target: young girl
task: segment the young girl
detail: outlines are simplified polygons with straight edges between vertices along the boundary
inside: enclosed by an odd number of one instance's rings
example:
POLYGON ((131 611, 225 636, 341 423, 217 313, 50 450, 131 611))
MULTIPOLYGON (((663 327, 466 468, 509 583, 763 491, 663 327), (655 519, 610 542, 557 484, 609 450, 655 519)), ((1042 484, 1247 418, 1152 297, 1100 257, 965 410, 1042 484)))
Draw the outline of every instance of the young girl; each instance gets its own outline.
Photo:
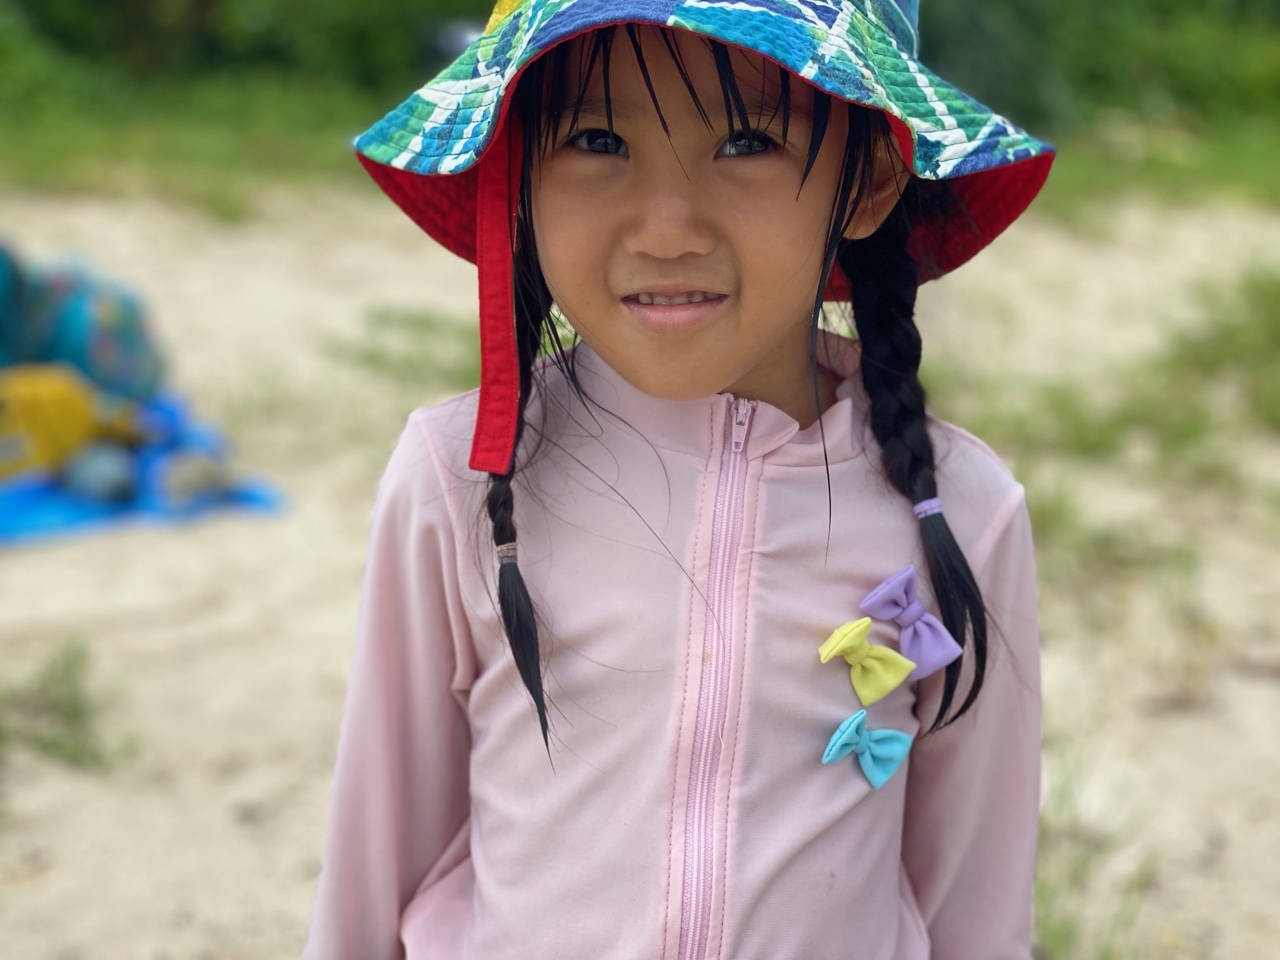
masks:
POLYGON ((483 376, 480 391, 413 414, 380 489, 324 862, 307 955, 315 960, 554 958, 561 960, 1029 960, 1039 772, 1038 652, 1032 548, 1022 489, 979 441, 926 415, 913 306, 918 283, 960 265, 1021 214, 1048 175, 1049 149, 934 76, 916 60, 915 0, 503 0, 487 32, 460 60, 357 142, 362 161, 385 191, 435 239, 479 265, 483 376), (823 301, 851 303, 857 341, 826 331, 823 301))

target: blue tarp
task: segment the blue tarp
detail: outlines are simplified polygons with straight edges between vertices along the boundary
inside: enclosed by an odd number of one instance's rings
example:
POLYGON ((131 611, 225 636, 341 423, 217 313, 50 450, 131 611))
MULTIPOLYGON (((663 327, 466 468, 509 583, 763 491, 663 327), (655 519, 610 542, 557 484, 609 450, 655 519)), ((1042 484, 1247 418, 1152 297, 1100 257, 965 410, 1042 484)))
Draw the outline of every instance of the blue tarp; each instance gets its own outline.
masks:
POLYGON ((0 548, 141 522, 180 523, 197 519, 218 511, 237 510, 259 513, 276 513, 282 510, 285 501, 280 493, 268 484, 253 480, 240 480, 229 490, 202 494, 180 505, 167 505, 160 501, 113 504, 97 501, 66 491, 50 477, 35 477, 0 483, 0 548))
POLYGON ((197 455, 224 462, 230 457, 223 436, 209 425, 195 421, 182 397, 169 393, 143 406, 143 417, 154 440, 133 453, 137 478, 135 494, 125 502, 108 502, 68 490, 50 475, 29 475, 0 482, 0 548, 139 522, 175 524, 230 510, 272 515, 284 509, 285 497, 272 486, 260 480, 239 478, 224 489, 202 491, 175 500, 165 492, 164 471, 184 456, 197 455))

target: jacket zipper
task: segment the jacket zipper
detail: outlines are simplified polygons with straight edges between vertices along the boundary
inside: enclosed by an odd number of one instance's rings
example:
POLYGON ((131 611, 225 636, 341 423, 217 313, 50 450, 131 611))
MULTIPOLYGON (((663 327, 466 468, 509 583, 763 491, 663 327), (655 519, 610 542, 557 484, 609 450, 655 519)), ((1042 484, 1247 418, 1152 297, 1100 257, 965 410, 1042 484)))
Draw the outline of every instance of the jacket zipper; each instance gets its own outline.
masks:
POLYGON ((715 796, 729 693, 732 639, 734 573, 741 541, 748 465, 746 443, 756 405, 754 401, 734 398, 726 410, 726 442, 723 448, 714 509, 708 591, 708 612, 704 634, 703 659, 686 809, 684 867, 679 960, 699 960, 705 956, 713 895, 714 859, 715 796))

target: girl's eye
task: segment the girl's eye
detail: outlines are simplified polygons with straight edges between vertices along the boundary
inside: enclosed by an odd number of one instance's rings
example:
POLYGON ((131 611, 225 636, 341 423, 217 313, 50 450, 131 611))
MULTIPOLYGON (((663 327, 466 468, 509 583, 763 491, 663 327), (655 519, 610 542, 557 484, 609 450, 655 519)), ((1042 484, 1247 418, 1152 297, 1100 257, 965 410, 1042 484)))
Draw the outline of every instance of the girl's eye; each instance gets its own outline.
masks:
POLYGON ((619 156, 628 156, 627 143, 615 134, 603 129, 591 129, 579 133, 570 140, 568 145, 583 151, 596 154, 619 156))
POLYGON ((776 148, 778 144, 772 138, 762 131, 742 130, 734 133, 719 150, 718 156, 748 156, 766 153, 776 148))

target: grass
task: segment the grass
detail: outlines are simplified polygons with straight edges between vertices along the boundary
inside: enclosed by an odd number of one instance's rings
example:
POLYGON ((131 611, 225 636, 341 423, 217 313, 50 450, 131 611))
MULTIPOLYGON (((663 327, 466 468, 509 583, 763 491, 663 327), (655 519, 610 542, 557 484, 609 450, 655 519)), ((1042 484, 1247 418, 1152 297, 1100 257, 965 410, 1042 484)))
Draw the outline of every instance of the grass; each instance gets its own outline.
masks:
POLYGON ((1143 897, 1156 882, 1155 867, 1147 860, 1117 880, 1111 877, 1125 841, 1123 830, 1101 830, 1082 817, 1079 807, 1078 777, 1064 776, 1050 792, 1041 819, 1035 895, 1036 927, 1034 954, 1037 960, 1136 960, 1144 955, 1136 941, 1134 926, 1143 897))
POLYGON ((1238 290, 1233 292, 1215 291, 1208 295, 1212 314, 1210 322, 1201 330, 1191 332, 1176 339, 1166 355, 1162 386, 1190 385, 1200 402, 1207 404, 1211 391, 1221 387, 1233 387, 1237 394, 1232 398, 1240 416, 1252 424, 1280 433, 1280 274, 1257 270, 1246 275, 1238 290))
MULTIPOLYGON (((337 361, 360 369, 397 388, 406 388, 419 393, 426 387, 456 393, 477 388, 480 382, 480 353, 478 320, 471 318, 446 317, 431 311, 384 308, 369 311, 357 339, 332 341, 326 345, 329 355, 337 361)), ((556 340, 545 339, 540 349, 543 355, 572 348, 578 340, 568 322, 556 314, 556 340)))
POLYGON ((54 653, 22 683, 0 690, 0 762, 5 761, 13 748, 23 748, 68 766, 85 769, 100 769, 108 765, 108 753, 99 736, 100 703, 88 688, 88 652, 81 644, 69 643, 54 653))
POLYGON ((1162 538, 1155 530, 1136 521, 1120 525, 1098 523, 1083 516, 1078 500, 1061 481, 1045 481, 1043 471, 1023 473, 1023 479, 1028 490, 1028 507, 1036 537, 1038 566, 1043 579, 1052 585, 1054 592, 1089 600, 1089 607, 1080 611, 1104 619, 1112 607, 1112 601, 1124 595, 1135 582, 1161 573, 1188 574, 1195 570, 1199 556, 1192 545, 1162 538))
POLYGON ((357 339, 332 341, 327 346, 330 356, 342 363, 354 366, 397 388, 420 392, 426 387, 453 392, 467 391, 478 386, 480 379, 480 355, 476 321, 445 317, 430 311, 378 308, 367 315, 360 335, 357 339))
POLYGON ((1014 464, 1027 488, 1042 578, 1053 595, 1075 597, 1079 617, 1095 626, 1113 616, 1137 583, 1167 579, 1170 604, 1177 599, 1199 566, 1198 548, 1171 524, 1101 523, 1081 509, 1078 480, 1091 473, 1110 472, 1165 499, 1189 496, 1266 500, 1267 491, 1252 491, 1241 471, 1242 449, 1253 438, 1280 434, 1280 273, 1253 270, 1234 287, 1203 290, 1201 322, 1172 337, 1159 352, 1106 372, 1088 391, 1067 380, 1028 383, 982 378, 964 370, 929 368, 924 373, 936 409, 982 436, 1014 464))
POLYGON ((1036 208, 1059 218, 1077 219, 1096 207, 1136 193, 1146 194, 1164 203, 1180 205, 1224 198, 1258 206, 1280 207, 1280 168, 1275 159, 1280 151, 1280 120, 1273 116, 1220 119, 1212 123, 1153 126, 1122 114, 1103 115, 1095 124, 1056 143, 1059 154, 1049 181, 1036 208))
POLYGON ((96 194, 143 193, 202 210, 217 220, 241 220, 254 214, 254 197, 265 184, 343 184, 352 189, 372 189, 354 159, 350 142, 392 105, 342 87, 269 76, 228 76, 169 86, 139 86, 108 78, 101 92, 69 98, 52 97, 39 109, 27 109, 0 98, 0 127, 6 131, 0 154, 0 183, 8 188, 46 192, 96 194))
POLYGON ((1280 433, 1280 273, 1257 270, 1247 273, 1235 289, 1213 289, 1203 292, 1203 322, 1173 337, 1159 353, 1110 372, 1099 381, 1109 385, 1109 395, 1088 394, 1071 381, 1050 381, 1031 386, 981 381, 965 373, 931 368, 924 372, 938 409, 966 424, 1023 466, 1055 457, 1098 463, 1113 463, 1137 451, 1150 476, 1235 489, 1239 480, 1232 468, 1228 439, 1251 433, 1280 433))

